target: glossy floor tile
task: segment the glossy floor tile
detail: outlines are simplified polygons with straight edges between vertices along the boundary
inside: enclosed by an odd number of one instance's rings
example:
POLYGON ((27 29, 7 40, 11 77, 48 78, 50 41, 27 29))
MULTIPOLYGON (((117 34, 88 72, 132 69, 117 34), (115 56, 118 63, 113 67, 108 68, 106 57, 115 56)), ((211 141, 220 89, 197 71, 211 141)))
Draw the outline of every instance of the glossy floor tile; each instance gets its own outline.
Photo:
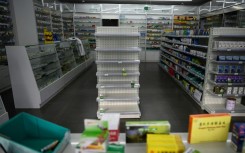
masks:
MULTIPOLYGON (((171 124, 171 132, 187 132, 188 128, 188 120, 190 114, 206 113, 173 81, 171 77, 160 68, 157 63, 141 63, 140 66, 140 107, 142 115, 140 119, 121 119, 120 128, 121 132, 125 132, 125 122, 131 120, 168 120, 171 124)), ((11 116, 20 112, 27 112, 63 126, 69 128, 72 133, 79 133, 83 131, 84 127, 83 119, 97 119, 96 113, 98 108, 98 103, 96 102, 97 92, 96 86, 97 80, 96 75, 96 66, 94 63, 87 71, 83 73, 41 109, 20 109, 14 110, 12 105, 9 106, 11 116)), ((4 99, 10 103, 14 100, 11 96, 11 90, 4 95, 4 99)), ((234 119, 234 121, 241 121, 245 122, 244 118, 239 117, 234 119)))

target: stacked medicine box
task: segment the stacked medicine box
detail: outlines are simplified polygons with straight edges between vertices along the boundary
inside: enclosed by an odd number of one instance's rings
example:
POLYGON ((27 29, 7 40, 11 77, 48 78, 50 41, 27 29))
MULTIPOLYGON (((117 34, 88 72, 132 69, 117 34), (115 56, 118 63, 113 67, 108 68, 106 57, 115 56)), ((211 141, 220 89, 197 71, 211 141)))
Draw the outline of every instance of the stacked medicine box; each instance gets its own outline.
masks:
POLYGON ((139 47, 139 38, 140 34, 138 28, 134 27, 97 27, 95 35, 96 37, 96 51, 97 77, 98 85, 97 83, 98 93, 97 101, 98 103, 98 110, 97 115, 99 119, 103 113, 120 113, 120 118, 139 118, 141 114, 139 108, 139 74, 139 66, 140 62, 139 57, 139 53, 141 50, 139 47))

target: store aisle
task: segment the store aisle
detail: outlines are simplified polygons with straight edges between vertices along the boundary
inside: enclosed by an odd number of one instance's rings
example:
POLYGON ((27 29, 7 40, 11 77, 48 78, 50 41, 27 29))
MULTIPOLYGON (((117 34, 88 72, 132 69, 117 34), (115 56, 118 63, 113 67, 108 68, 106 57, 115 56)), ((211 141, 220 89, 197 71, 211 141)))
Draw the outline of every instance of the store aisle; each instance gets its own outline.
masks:
MULTIPOLYGON (((168 75, 161 70, 157 63, 140 63, 140 86, 141 84, 140 93, 140 107, 142 114, 141 120, 168 120, 171 124, 171 131, 176 132, 186 132, 188 128, 188 118, 190 114, 202 113, 202 111, 198 105, 187 95, 184 92, 168 75)), ((96 71, 96 65, 94 64, 89 69, 68 86, 40 110, 34 109, 18 109, 17 112, 21 112, 24 111, 38 116, 50 121, 71 129, 71 132, 82 132, 84 123, 83 122, 84 119, 96 119, 97 104, 96 99, 97 95, 97 91, 96 87, 97 79, 95 75, 96 71)), ((125 132, 125 120, 138 120, 136 119, 121 119, 121 132, 125 132)))

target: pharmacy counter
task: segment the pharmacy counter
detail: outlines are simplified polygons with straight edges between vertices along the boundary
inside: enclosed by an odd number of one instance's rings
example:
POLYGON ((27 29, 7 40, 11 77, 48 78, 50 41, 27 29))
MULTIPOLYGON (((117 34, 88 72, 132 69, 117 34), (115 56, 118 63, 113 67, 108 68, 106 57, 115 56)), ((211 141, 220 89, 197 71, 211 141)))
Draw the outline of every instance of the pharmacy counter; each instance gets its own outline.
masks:
MULTIPOLYGON (((183 141, 186 147, 186 148, 190 147, 194 148, 198 150, 202 153, 235 153, 231 147, 230 141, 231 135, 230 133, 227 142, 214 142, 210 143, 194 144, 188 144, 187 141, 188 133, 171 133, 173 134, 177 134, 181 135, 183 141)), ((146 144, 127 144, 125 149, 125 153, 145 153, 146 151, 146 144)), ((75 145, 79 142, 81 134, 71 134, 71 142, 66 148, 63 153, 74 153, 75 151, 75 145)), ((120 143, 125 144, 125 134, 123 133, 121 134, 120 135, 120 143)))

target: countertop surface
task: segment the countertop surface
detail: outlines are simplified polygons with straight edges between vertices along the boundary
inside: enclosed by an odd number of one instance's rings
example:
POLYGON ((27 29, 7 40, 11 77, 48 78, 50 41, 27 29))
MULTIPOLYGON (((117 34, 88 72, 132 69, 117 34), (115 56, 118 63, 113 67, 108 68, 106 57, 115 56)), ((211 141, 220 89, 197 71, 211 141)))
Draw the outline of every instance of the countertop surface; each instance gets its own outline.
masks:
MULTIPOLYGON (((187 141, 188 133, 170 133, 173 134, 178 134, 181 136, 184 143, 186 147, 186 149, 190 147, 191 147, 198 150, 202 153, 235 153, 235 152, 231 147, 230 141, 231 135, 229 132, 228 140, 225 142, 215 142, 196 144, 189 144, 187 141)), ((126 144, 125 151, 125 153, 145 153, 146 151, 146 144, 144 143, 140 144, 126 144)), ((63 153, 75 153, 75 145, 79 142, 81 134, 71 134, 71 143, 67 145, 67 146, 63 153)), ((119 142, 123 144, 125 144, 125 133, 121 133, 120 135, 119 142)))

